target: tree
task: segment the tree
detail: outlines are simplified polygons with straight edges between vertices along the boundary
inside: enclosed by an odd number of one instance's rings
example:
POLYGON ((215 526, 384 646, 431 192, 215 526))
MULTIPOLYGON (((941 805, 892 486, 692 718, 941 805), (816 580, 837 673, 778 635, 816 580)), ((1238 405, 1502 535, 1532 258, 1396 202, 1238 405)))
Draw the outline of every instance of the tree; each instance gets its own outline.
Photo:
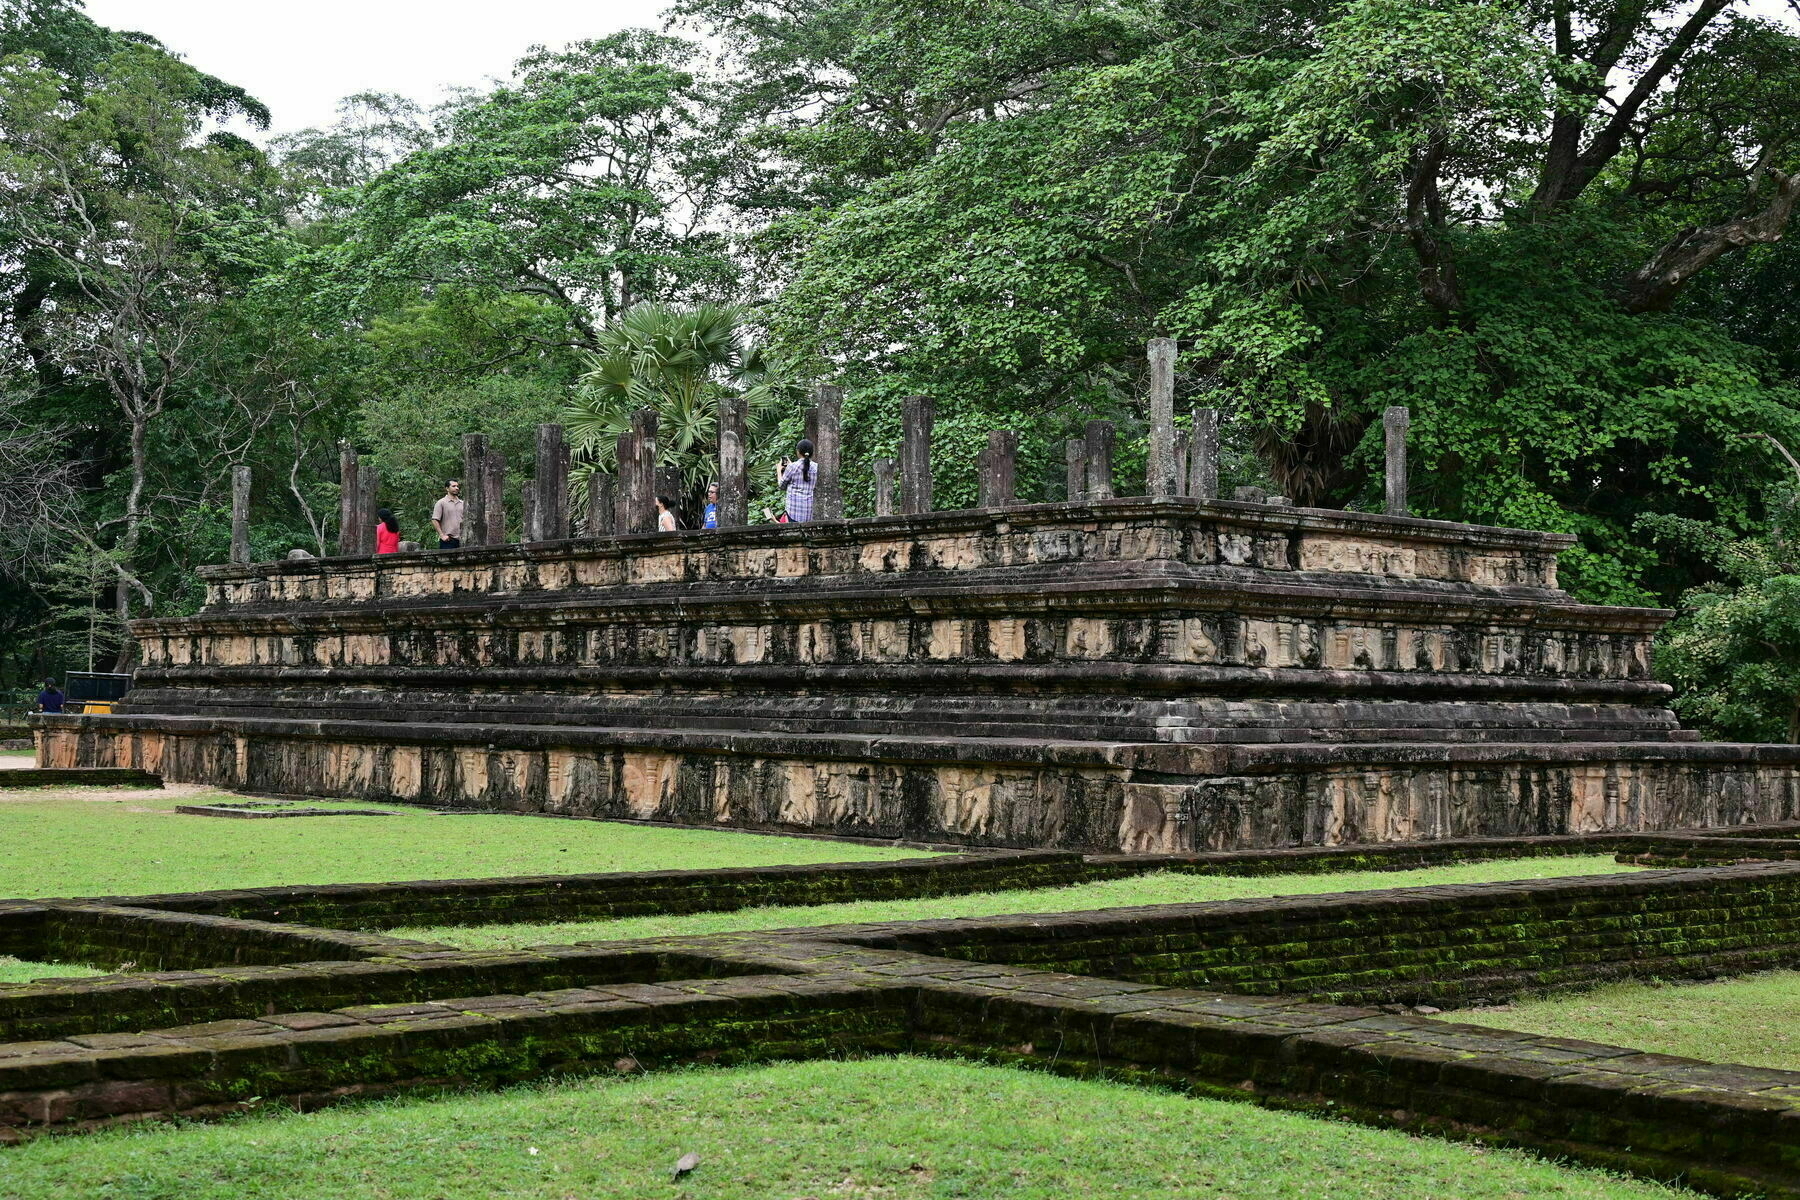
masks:
MULTIPOLYGON (((1661 543, 1686 546, 1718 565, 1722 579, 1693 589, 1682 597, 1679 614, 1659 639, 1656 659, 1658 675, 1676 688, 1674 706, 1685 721, 1711 737, 1740 741, 1800 743, 1800 563, 1784 530, 1768 538, 1735 539, 1728 531, 1704 523, 1653 514, 1643 518, 1642 527, 1661 543)), ((1793 514, 1791 491, 1777 505, 1790 520, 1793 514)))
POLYGON ((632 413, 647 408, 658 414, 658 460, 680 472, 686 509, 698 508, 708 481, 717 478, 718 431, 722 400, 728 397, 744 398, 753 442, 761 440, 784 411, 797 408, 798 387, 782 362, 748 340, 744 310, 732 306, 702 305, 687 310, 646 303, 634 306, 601 333, 573 401, 564 409, 563 420, 573 444, 591 468, 616 468, 616 439, 630 430, 632 413))
MULTIPOLYGON (((787 95, 813 97, 795 116, 767 121, 760 136, 828 155, 866 183, 774 222, 764 245, 792 274, 768 315, 775 339, 814 366, 937 392, 942 409, 1017 418, 1104 407, 1110 391, 1133 411, 1144 338, 1169 333, 1184 340, 1185 386, 1254 428, 1280 489, 1303 503, 1369 505, 1378 501, 1378 412, 1389 403, 1413 407, 1418 507, 1429 515, 1579 532, 1568 575, 1583 596, 1610 601, 1676 594, 1712 569, 1692 557, 1660 564, 1633 535, 1632 518, 1646 507, 1751 529, 1768 465, 1734 438, 1745 429, 1800 433, 1800 393, 1774 357, 1738 340, 1709 313, 1709 289, 1747 248, 1771 247, 1790 217, 1800 38, 1711 0, 1691 10, 1631 3, 1529 8, 1482 0, 1311 0, 1281 4, 986 5, 984 35, 1047 45, 1075 19, 1109 20, 1120 33, 1062 57, 996 57, 1006 76, 982 79, 983 102, 954 105, 921 141, 915 111, 853 87, 794 81, 787 95)), ((965 45, 968 31, 910 23, 924 50, 899 38, 855 0, 818 0, 802 6, 758 6, 776 60, 801 34, 878 81, 965 45)), ((794 189, 827 172, 803 162, 794 189)))
POLYGON ((155 598, 138 561, 152 502, 149 494, 154 428, 192 376, 201 329, 217 301, 265 263, 276 235, 257 203, 268 176, 260 154, 236 136, 202 132, 207 113, 236 112, 266 118, 266 112, 144 39, 118 36, 97 43, 107 52, 76 78, 58 71, 45 56, 25 52, 0 61, 0 122, 10 135, 0 152, 0 225, 22 268, 13 310, 20 321, 19 346, 37 367, 41 388, 81 381, 109 400, 122 427, 124 470, 118 511, 99 525, 117 531, 112 543, 117 617, 128 618, 134 593, 147 604, 155 598))
POLYGON ((420 304, 453 303, 477 312, 503 310, 505 297, 525 297, 556 320, 509 325, 507 344, 487 365, 523 356, 599 346, 598 326, 644 299, 709 298, 730 285, 735 273, 722 232, 708 226, 717 206, 714 146, 706 137, 700 92, 685 66, 693 51, 684 41, 639 30, 575 44, 564 51, 538 50, 519 62, 512 82, 453 107, 441 117, 434 144, 404 156, 347 198, 349 210, 305 279, 323 316, 366 316, 420 304))

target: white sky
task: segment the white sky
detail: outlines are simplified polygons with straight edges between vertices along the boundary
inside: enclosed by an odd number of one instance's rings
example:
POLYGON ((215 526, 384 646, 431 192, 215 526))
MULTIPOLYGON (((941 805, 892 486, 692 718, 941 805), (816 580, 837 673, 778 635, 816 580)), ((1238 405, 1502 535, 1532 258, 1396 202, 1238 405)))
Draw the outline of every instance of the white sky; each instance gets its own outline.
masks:
POLYGON ((489 78, 508 76, 512 63, 534 44, 557 45, 634 26, 661 27, 660 11, 667 0, 305 0, 301 3, 272 3, 267 0, 86 0, 85 12, 103 26, 149 33, 196 67, 248 90, 272 109, 274 134, 330 124, 341 97, 370 90, 400 93, 428 105, 441 99, 447 87, 484 85, 489 78))
MULTIPOLYGON (((430 106, 442 98, 447 87, 480 85, 509 74, 512 63, 534 44, 557 45, 634 26, 661 27, 660 10, 668 0, 304 0, 300 3, 276 3, 269 0, 86 0, 86 12, 104 26, 150 33, 198 68, 245 88, 272 109, 274 134, 331 124, 341 97, 370 90, 398 93, 430 106)), ((1779 20, 1794 21, 1791 0, 1748 0, 1743 9, 1779 20)))

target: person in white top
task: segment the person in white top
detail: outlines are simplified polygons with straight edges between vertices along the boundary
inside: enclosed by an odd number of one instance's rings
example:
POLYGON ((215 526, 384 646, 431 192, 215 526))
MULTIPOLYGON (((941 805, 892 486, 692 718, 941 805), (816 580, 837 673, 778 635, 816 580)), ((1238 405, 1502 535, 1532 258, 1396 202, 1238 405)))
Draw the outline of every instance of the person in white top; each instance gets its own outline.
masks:
POLYGON ((664 532, 678 531, 681 527, 675 512, 675 502, 669 497, 660 495, 655 497, 655 502, 657 509, 657 526, 659 531, 664 532))
POLYGON ((436 501, 432 514, 432 523, 437 535, 440 549, 460 548, 460 537, 464 522, 465 502, 460 498, 460 482, 453 479, 448 481, 445 494, 436 501))

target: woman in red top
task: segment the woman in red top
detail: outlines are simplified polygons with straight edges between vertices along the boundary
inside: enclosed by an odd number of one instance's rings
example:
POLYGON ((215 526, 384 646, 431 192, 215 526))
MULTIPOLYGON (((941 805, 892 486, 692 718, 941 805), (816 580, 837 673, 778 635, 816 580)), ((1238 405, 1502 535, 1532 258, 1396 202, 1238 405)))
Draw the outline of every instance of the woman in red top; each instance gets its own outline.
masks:
POLYGON ((378 555, 392 554, 398 551, 401 537, 396 518, 390 510, 384 508, 378 511, 379 522, 376 531, 376 551, 378 555))

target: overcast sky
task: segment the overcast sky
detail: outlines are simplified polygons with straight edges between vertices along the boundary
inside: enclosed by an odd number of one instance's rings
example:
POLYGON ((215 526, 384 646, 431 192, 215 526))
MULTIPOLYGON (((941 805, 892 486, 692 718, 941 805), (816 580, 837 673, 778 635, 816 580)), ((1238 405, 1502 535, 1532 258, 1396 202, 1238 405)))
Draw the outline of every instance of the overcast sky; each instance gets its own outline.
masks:
POLYGON ((197 68, 244 87, 272 109, 274 133, 330 124, 339 98, 364 90, 395 92, 429 104, 442 98, 445 87, 482 85, 491 77, 506 77, 513 62, 533 44, 557 45, 634 26, 660 27, 659 12, 668 0, 310 0, 292 5, 262 0, 86 0, 86 13, 103 26, 150 33, 197 68))
MULTIPOLYGON (((86 12, 104 26, 148 32, 197 67, 245 88, 272 108, 274 134, 332 123, 338 99, 360 91, 392 91, 429 105, 441 99, 447 87, 480 85, 509 73, 511 64, 533 44, 558 45, 636 25, 660 27, 659 13, 668 0, 308 0, 294 5, 264 0, 87 0, 86 12)), ((1792 22, 1789 0, 1750 0, 1748 10, 1792 22)))

